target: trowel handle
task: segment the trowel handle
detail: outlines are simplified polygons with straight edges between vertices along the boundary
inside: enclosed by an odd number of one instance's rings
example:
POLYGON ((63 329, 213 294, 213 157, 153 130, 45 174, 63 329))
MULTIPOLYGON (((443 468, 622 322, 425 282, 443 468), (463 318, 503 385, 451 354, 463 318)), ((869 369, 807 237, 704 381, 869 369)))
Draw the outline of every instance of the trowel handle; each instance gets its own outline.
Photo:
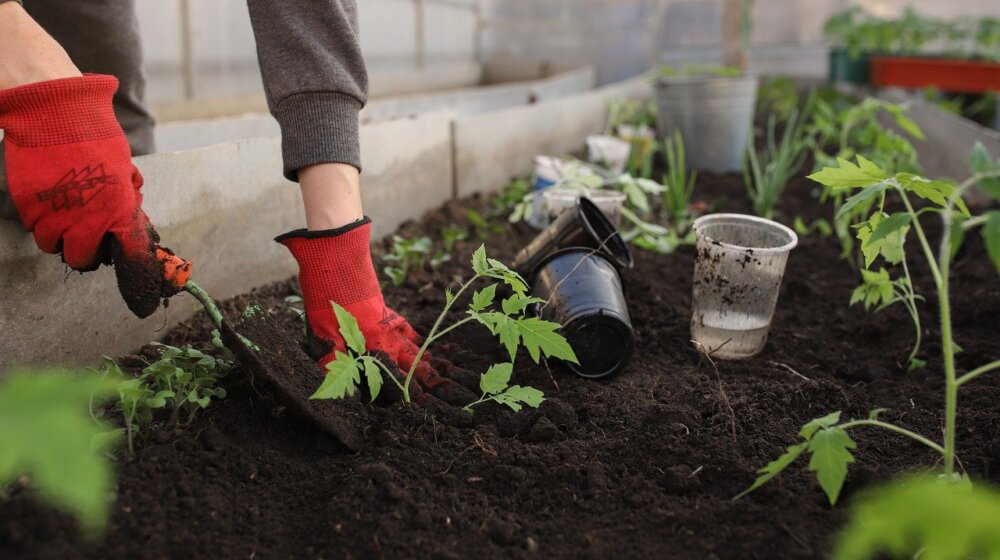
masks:
POLYGON ((158 246, 156 248, 156 257, 163 265, 164 279, 179 290, 184 289, 191 275, 193 267, 193 263, 178 256, 168 249, 158 246))

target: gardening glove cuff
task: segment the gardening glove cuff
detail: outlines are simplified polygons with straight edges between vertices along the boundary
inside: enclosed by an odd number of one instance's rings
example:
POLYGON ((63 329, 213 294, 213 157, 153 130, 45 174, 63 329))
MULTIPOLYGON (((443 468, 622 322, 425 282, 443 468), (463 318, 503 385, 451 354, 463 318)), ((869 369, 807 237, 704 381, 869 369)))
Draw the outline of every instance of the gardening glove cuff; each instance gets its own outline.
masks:
POLYGON ((53 80, 0 91, 0 124, 5 136, 5 159, 8 188, 22 224, 33 235, 37 245, 44 252, 61 254, 66 264, 79 271, 95 270, 100 264, 114 263, 120 291, 130 310, 140 317, 149 316, 159 305, 160 298, 177 292, 172 285, 163 281, 163 266, 156 256, 157 235, 142 208, 142 176, 132 163, 128 142, 113 113, 112 98, 119 83, 113 76, 87 75, 81 77, 53 80))

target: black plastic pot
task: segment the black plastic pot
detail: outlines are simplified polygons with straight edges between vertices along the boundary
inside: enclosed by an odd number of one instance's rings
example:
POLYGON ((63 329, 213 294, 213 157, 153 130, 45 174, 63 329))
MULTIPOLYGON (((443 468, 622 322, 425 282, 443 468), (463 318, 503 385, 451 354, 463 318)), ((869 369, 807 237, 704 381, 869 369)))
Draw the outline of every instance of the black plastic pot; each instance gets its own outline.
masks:
POLYGON ((633 265, 633 259, 628 247, 617 232, 616 228, 603 212, 589 199, 581 197, 579 207, 574 211, 566 211, 561 215, 518 253, 512 263, 512 268, 526 279, 530 284, 541 262, 558 250, 571 247, 587 247, 593 249, 601 248, 601 252, 620 269, 630 269, 633 265))
POLYGON ((584 378, 597 379, 609 376, 625 368, 634 354, 636 341, 625 300, 618 271, 604 255, 589 248, 570 248, 556 252, 541 262, 534 281, 532 294, 549 302, 535 309, 542 319, 557 322, 563 326, 560 332, 565 337, 577 356, 580 364, 567 364, 576 373, 584 378))

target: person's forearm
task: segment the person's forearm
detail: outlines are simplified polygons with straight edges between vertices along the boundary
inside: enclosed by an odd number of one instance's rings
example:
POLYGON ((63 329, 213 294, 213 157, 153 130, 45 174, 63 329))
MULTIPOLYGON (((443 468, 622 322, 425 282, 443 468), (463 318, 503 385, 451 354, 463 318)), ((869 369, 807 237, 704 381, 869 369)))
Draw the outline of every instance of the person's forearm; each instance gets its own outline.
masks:
POLYGON ((359 170, 350 164, 314 164, 300 169, 298 175, 306 214, 307 230, 318 231, 336 229, 363 219, 359 182, 359 170))
POLYGON ((2 2, 0 6, 0 35, 3 39, 3 44, 0 48, 0 90, 7 89, 27 84, 55 79, 81 76, 80 72, 70 59, 65 50, 32 19, 17 2, 2 2))

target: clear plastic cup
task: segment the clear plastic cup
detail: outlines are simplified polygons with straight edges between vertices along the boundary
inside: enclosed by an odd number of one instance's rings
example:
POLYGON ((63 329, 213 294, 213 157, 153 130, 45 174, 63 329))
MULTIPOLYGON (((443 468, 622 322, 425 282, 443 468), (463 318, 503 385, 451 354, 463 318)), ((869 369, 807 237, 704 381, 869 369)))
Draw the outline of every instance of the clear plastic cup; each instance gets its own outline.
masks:
POLYGON ((693 340, 714 358, 731 360, 749 358, 759 353, 766 343, 789 252, 798 244, 794 230, 773 221, 743 214, 711 214, 697 219, 692 226, 698 239, 693 286, 691 333, 693 340))
POLYGON ((593 135, 587 137, 586 141, 588 148, 588 160, 592 163, 604 165, 614 172, 619 174, 624 172, 627 164, 631 148, 631 144, 613 136, 593 135))
POLYGON ((622 211, 622 207, 626 199, 626 195, 622 192, 605 189, 599 190, 591 190, 587 196, 609 219, 618 229, 621 225, 622 211))
POLYGON ((555 220, 563 213, 578 207, 580 198, 584 196, 588 196, 588 191, 584 189, 565 187, 553 187, 545 190, 542 194, 543 206, 549 223, 555 220))

